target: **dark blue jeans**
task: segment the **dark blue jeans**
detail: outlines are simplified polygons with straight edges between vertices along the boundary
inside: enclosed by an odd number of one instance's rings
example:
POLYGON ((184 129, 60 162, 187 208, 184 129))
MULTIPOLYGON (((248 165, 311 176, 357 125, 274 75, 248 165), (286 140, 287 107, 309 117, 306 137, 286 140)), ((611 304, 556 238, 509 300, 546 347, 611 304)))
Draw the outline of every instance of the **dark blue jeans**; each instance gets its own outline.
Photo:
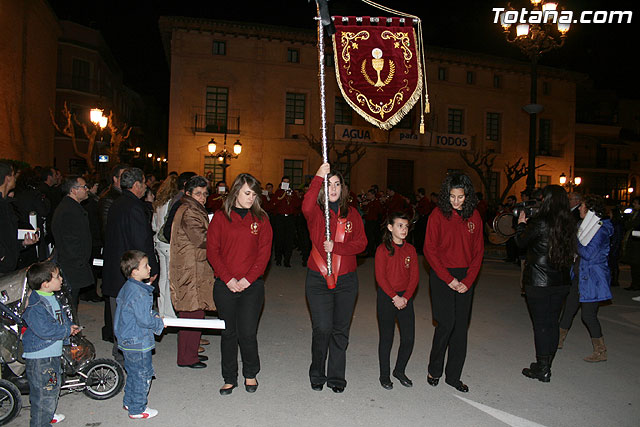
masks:
POLYGON ((61 371, 60 356, 55 357, 34 359, 26 359, 26 372, 30 389, 29 396, 31 407, 31 413, 30 426, 34 427, 49 426, 56 409, 60 392, 61 382, 61 371))
POLYGON ((124 391, 123 405, 127 407, 130 415, 135 415, 140 414, 147 408, 147 398, 151 383, 152 378, 154 374, 152 363, 152 351, 146 351, 141 352, 135 351, 123 351, 124 355, 124 364, 127 375, 124 391))

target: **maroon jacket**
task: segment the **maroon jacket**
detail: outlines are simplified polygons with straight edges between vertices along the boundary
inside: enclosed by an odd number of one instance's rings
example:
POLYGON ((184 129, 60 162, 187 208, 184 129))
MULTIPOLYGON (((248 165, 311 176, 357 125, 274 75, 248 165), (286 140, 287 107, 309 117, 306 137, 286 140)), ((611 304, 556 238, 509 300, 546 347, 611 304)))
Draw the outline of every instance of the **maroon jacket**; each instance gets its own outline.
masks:
POLYGON ((389 252, 384 244, 378 246, 375 257, 375 272, 376 280, 381 289, 391 298, 395 297, 398 293, 404 291, 403 297, 409 300, 413 295, 417 287, 419 280, 419 270, 417 254, 414 246, 406 242, 401 246, 394 244, 394 255, 390 257, 389 252))
POLYGON ((214 270, 216 276, 226 283, 233 278, 239 280, 245 277, 251 284, 264 273, 271 254, 272 230, 267 214, 261 220, 254 217, 249 211, 243 219, 236 211, 231 211, 231 222, 225 215, 223 211, 218 211, 214 216, 207 231, 207 258, 214 270))
POLYGON ((453 276, 449 273, 448 268, 468 268, 466 277, 461 280, 469 289, 475 280, 482 264, 484 251, 483 224, 477 209, 469 219, 465 220, 454 210, 447 220, 438 206, 429 217, 423 250, 426 258, 432 268, 440 279, 447 283, 453 281, 453 276))
MULTIPOLYGON (((365 235, 362 219, 356 209, 349 208, 345 233, 344 242, 334 242, 334 254, 342 256, 339 275, 347 274, 356 270, 357 266, 356 255, 364 251, 367 245, 367 239, 365 235)), ((311 182, 309 189, 304 198, 302 205, 302 211, 306 219, 312 244, 326 260, 326 254, 324 250, 325 232, 325 222, 324 211, 317 203, 317 198, 323 183, 323 178, 315 176, 311 182)), ((333 241, 336 232, 338 216, 330 209, 330 230, 333 241)), ((314 260, 312 255, 308 260, 308 267, 317 272, 321 271, 314 260)))

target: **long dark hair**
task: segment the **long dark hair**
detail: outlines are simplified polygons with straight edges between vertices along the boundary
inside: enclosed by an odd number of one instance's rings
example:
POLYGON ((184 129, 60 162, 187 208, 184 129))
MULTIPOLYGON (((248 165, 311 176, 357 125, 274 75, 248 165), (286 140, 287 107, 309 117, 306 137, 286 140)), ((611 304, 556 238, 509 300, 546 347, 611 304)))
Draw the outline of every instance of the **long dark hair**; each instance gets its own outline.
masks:
MULTIPOLYGON (((340 172, 336 171, 331 171, 326 178, 327 180, 336 175, 339 179, 341 187, 341 192, 338 201, 340 217, 342 218, 346 218, 348 214, 349 206, 349 190, 346 184, 343 176, 340 172)), ((318 195, 317 202, 321 209, 324 209, 324 183, 320 190, 318 195)))
POLYGON ((235 179, 231 187, 228 195, 223 204, 223 210, 228 220, 231 221, 230 217, 232 208, 234 207, 239 193, 244 184, 247 184, 250 189, 256 193, 256 197, 250 209, 252 215, 257 219, 262 220, 266 213, 261 206, 261 195, 262 193, 260 181, 248 173, 241 173, 235 179))
POLYGON ((570 266, 574 260, 574 256, 577 250, 576 227, 575 221, 569 208, 569 200, 566 192, 560 185, 547 185, 543 190, 543 200, 536 218, 545 222, 549 229, 549 236, 548 255, 551 264, 558 268, 570 266))
POLYGON ((388 216, 383 226, 383 232, 382 241, 389 253, 389 256, 393 256, 395 252, 395 248, 393 243, 393 239, 391 231, 389 231, 388 226, 389 225, 393 226, 397 219, 402 219, 406 220, 410 223, 408 216, 402 212, 394 212, 388 216))
POLYGON ((450 218, 453 210, 450 200, 450 193, 452 189, 463 189, 465 195, 465 199, 461 211, 461 216, 464 220, 468 220, 473 214, 478 202, 471 179, 467 175, 459 173, 455 173, 447 176, 443 181, 440 190, 438 200, 438 206, 447 220, 450 218))

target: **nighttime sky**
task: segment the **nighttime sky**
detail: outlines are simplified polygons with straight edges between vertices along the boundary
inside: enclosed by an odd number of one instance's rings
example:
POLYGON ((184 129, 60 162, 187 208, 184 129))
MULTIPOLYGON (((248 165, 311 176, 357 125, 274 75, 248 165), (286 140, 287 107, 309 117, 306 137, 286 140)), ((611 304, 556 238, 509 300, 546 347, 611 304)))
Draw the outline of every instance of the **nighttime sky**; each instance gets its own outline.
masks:
MULTIPOLYGON (((151 95, 166 109, 168 102, 169 70, 162 48, 158 26, 158 16, 174 15, 255 22, 306 28, 314 28, 315 4, 306 0, 234 1, 228 3, 222 0, 197 1, 191 0, 123 0, 96 2, 73 0, 48 0, 60 20, 68 19, 100 30, 123 70, 125 84, 142 94, 151 95)), ((565 45, 562 49, 547 53, 540 60, 541 64, 564 68, 589 74, 597 88, 614 90, 626 97, 640 98, 640 88, 637 72, 631 65, 631 56, 636 54, 637 34, 639 16, 634 16, 634 24, 585 24, 572 26, 565 45)), ((518 49, 505 42, 499 26, 494 24, 492 8, 506 6, 507 0, 480 0, 460 2, 431 2, 424 0, 380 0, 379 2, 402 11, 422 17, 426 44, 485 53, 527 61, 518 49)), ((561 0, 564 9, 576 11, 603 9, 640 11, 636 1, 561 0)), ((386 15, 357 0, 330 0, 330 12, 335 15, 386 15)), ((511 5, 518 7, 529 2, 514 0, 511 5)))

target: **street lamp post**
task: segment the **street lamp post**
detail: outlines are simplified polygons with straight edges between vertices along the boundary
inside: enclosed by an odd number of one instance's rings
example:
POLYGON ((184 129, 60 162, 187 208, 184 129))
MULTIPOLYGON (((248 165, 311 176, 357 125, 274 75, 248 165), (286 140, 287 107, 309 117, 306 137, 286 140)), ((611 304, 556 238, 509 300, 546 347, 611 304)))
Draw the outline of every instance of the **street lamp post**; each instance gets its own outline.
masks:
MULTIPOLYGON (((536 140, 537 114, 541 112, 544 106, 537 104, 537 64, 539 56, 548 51, 563 47, 570 24, 564 23, 553 24, 549 22, 558 8, 558 3, 553 1, 531 0, 532 10, 544 17, 540 23, 522 23, 522 18, 515 26, 509 21, 507 13, 514 10, 510 5, 508 11, 501 14, 500 22, 507 41, 517 46, 531 60, 531 73, 530 104, 523 108, 530 116, 528 167, 527 190, 532 191, 536 185, 535 173, 536 165, 536 140)), ((555 14, 556 20, 559 15, 555 14)))
POLYGON ((229 165, 228 160, 234 159, 238 158, 242 150, 242 145, 238 140, 234 143, 233 148, 233 154, 227 150, 226 143, 227 134, 225 132, 224 138, 223 149, 215 155, 217 145, 213 137, 207 145, 207 149, 210 154, 221 162, 222 172, 222 181, 226 181, 226 170, 229 165))
MULTIPOLYGON (((107 126, 108 122, 108 116, 104 116, 103 110, 96 108, 90 109, 90 121, 99 129, 100 135, 100 142, 102 142, 103 135, 102 134, 103 129, 107 126)), ((95 162, 95 169, 98 174, 99 172, 99 148, 94 139, 94 144, 96 144, 94 148, 95 156, 94 154, 95 162)))
POLYGON ((572 169, 570 165, 569 176, 569 177, 566 176, 564 172, 562 172, 559 178, 559 183, 566 188, 568 188, 570 192, 573 192, 575 187, 579 186, 580 185, 582 181, 581 177, 577 176, 573 177, 572 174, 572 169))

